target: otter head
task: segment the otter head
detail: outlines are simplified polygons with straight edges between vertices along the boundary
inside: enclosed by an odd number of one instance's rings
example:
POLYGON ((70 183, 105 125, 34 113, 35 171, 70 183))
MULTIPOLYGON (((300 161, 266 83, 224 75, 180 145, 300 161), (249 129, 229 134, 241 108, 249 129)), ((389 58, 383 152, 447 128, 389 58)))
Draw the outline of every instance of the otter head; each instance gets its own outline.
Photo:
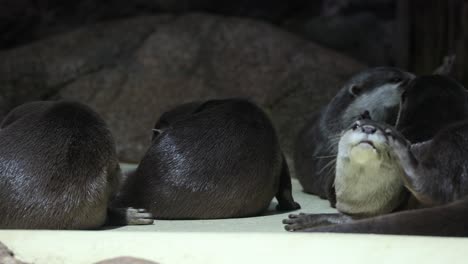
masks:
POLYGON ((414 75, 396 68, 384 67, 379 67, 367 70, 360 73, 349 80, 341 91, 339 104, 344 104, 339 108, 343 109, 341 116, 341 122, 344 126, 343 129, 354 121, 364 110, 368 110, 372 119, 376 121, 394 125, 397 118, 401 95, 408 84, 414 77, 414 75))
POLYGON ((364 119, 355 122, 350 129, 346 130, 342 136, 339 143, 336 167, 335 187, 337 199, 336 207, 341 212, 353 215, 370 216, 391 212, 399 206, 404 196, 404 188, 402 178, 404 172, 399 163, 397 158, 388 144, 388 139, 385 131, 388 126, 384 124, 369 120, 364 119))
POLYGON ((401 97, 401 104, 396 127, 410 142, 415 143, 426 141, 433 138, 437 132, 444 128, 448 125, 468 118, 468 102, 467 91, 461 84, 447 76, 435 75, 416 77, 407 87, 401 97))
POLYGON ((385 125, 376 122, 368 119, 362 119, 357 121, 347 130, 343 134, 340 139, 338 149, 339 150, 337 158, 347 162, 365 166, 367 166, 369 162, 373 163, 370 165, 379 165, 385 161, 386 155, 389 151, 387 141, 387 137, 385 134, 385 125))

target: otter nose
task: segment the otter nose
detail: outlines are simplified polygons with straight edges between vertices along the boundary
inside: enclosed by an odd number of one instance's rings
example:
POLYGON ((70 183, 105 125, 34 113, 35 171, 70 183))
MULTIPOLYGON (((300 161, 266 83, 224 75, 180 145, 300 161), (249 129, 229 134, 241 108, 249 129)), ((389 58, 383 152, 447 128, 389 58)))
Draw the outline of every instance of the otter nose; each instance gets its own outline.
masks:
POLYGON ((361 127, 362 132, 366 134, 373 134, 375 133, 377 129, 373 126, 369 125, 365 125, 361 127))

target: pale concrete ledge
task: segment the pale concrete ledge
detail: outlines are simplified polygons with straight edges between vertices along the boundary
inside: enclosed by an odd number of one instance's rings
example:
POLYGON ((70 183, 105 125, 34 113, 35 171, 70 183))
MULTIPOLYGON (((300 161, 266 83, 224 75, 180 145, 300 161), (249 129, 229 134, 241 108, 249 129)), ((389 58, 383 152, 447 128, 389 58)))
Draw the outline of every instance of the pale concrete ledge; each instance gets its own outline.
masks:
POLYGON ((235 263, 282 263, 380 263, 466 263, 467 239, 407 237, 367 235, 298 234, 288 233, 244 233, 154 232, 105 232, 25 231, 0 231, 0 240, 6 243, 15 253, 18 259, 37 264, 57 264, 92 263, 105 259, 120 256, 133 256, 155 261, 162 264, 177 263, 185 264, 196 263, 204 264, 235 263))

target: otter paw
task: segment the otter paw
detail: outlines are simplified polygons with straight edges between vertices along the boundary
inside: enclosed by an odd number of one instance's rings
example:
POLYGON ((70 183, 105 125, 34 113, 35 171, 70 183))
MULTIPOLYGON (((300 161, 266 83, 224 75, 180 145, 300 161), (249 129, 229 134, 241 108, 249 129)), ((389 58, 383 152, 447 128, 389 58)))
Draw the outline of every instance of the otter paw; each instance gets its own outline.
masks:
POLYGON ((281 223, 285 224, 285 230, 290 231, 296 231, 306 229, 312 227, 310 226, 313 221, 310 220, 313 219, 313 215, 309 214, 301 213, 299 214, 289 214, 288 219, 284 219, 281 223))
POLYGON ((297 210, 301 208, 300 204, 296 202, 292 201, 292 202, 278 204, 276 207, 276 210, 281 211, 288 211, 297 210))
POLYGON ((127 223, 130 225, 148 225, 153 224, 154 220, 154 216, 145 209, 138 208, 134 208, 130 207, 131 208, 127 208, 126 215, 127 223))
POLYGON ((394 131, 390 129, 386 129, 385 132, 386 136, 387 134, 388 142, 389 146, 397 153, 402 151, 406 151, 409 149, 410 145, 410 144, 405 138, 394 131))

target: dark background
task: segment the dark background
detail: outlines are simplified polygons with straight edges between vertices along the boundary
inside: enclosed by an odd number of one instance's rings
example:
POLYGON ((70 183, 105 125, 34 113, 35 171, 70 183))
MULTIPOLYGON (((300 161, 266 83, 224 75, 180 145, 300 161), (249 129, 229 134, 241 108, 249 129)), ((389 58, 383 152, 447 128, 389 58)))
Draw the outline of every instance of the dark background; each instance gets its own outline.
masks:
POLYGON ((396 66, 420 74, 430 73, 441 64, 444 56, 455 53, 457 57, 452 76, 468 86, 468 1, 464 0, 247 0, 104 0, 100 1, 86 0, 65 1, 53 0, 0 0, 0 119, 12 108, 27 101, 62 98, 81 100, 96 109, 108 122, 117 139, 119 154, 123 161, 136 162, 144 152, 149 141, 151 127, 161 113, 176 104, 192 100, 232 96, 249 96, 270 113, 278 129, 285 150, 289 155, 294 137, 307 118, 329 100, 348 77, 368 66, 396 66))

